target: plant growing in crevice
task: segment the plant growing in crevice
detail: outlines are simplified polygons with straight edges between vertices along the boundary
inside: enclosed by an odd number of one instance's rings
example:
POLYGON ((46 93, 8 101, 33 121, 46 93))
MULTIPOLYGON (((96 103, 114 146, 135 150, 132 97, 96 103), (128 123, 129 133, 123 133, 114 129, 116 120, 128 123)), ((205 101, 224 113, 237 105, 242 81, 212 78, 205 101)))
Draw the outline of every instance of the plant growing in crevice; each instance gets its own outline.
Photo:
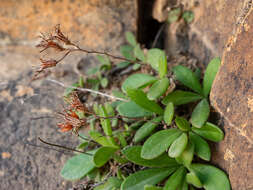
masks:
MULTIPOLYGON (((103 85, 101 80, 105 77, 105 72, 109 72, 114 69, 126 69, 130 67, 135 73, 127 77, 122 84, 120 89, 111 91, 113 95, 107 95, 112 101, 94 103, 92 107, 87 106, 81 102, 76 91, 83 89, 87 83, 82 79, 66 93, 66 101, 69 105, 62 114, 64 122, 57 124, 64 131, 72 130, 79 137, 81 142, 76 149, 84 152, 74 156, 67 161, 61 172, 62 177, 68 180, 80 179, 86 176, 95 184, 91 186, 96 190, 105 189, 138 190, 155 190, 159 189, 170 190, 192 190, 196 188, 203 188, 207 190, 215 190, 219 189, 230 190, 230 183, 225 173, 219 169, 206 163, 196 163, 195 155, 205 161, 210 161, 211 153, 207 140, 215 142, 221 141, 224 137, 222 130, 217 126, 208 121, 210 110, 209 95, 212 84, 220 65, 220 58, 215 58, 209 63, 204 75, 203 81, 201 86, 199 72, 193 72, 186 67, 179 64, 172 68, 173 77, 169 78, 167 58, 163 50, 154 48, 144 52, 131 33, 127 33, 126 37, 129 44, 120 48, 123 57, 112 55, 108 53, 85 50, 74 44, 57 27, 56 35, 50 35, 48 39, 43 37, 43 42, 38 47, 51 48, 61 51, 66 51, 63 58, 73 51, 101 54, 105 57, 99 57, 102 65, 94 71, 88 81, 93 77, 99 80, 102 87, 107 88, 106 81, 103 85), (153 70, 154 75, 142 73, 136 73, 135 70, 145 66, 153 70), (190 113, 181 114, 182 104, 188 104, 194 110, 190 113), (79 130, 83 126, 88 127, 88 134, 79 134, 79 130), (60 48, 55 40, 75 48, 60 48), (111 62, 109 58, 124 61, 117 64, 111 62), (173 80, 184 85, 173 86, 173 80), (189 87, 189 91, 184 90, 189 87)), ((56 60, 56 64, 42 65, 36 75, 48 68, 56 65, 60 62, 56 60)), ((98 85, 89 92, 100 90, 98 85)))

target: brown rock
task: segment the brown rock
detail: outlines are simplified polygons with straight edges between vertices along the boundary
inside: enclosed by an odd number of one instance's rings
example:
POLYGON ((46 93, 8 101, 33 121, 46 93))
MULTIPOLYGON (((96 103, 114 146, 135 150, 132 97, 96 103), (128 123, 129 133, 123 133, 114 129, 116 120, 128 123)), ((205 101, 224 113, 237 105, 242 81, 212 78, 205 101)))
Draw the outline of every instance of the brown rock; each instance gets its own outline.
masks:
MULTIPOLYGON (((21 73, 26 71, 34 66, 38 67, 39 63, 39 55, 38 51, 34 46, 38 44, 40 32, 49 32, 57 24, 61 24, 62 32, 68 36, 73 41, 78 43, 81 47, 92 50, 108 51, 114 54, 119 54, 119 46, 125 43, 124 33, 127 31, 136 31, 136 4, 134 0, 85 0, 81 1, 77 0, 61 0, 57 1, 53 0, 38 1, 34 0, 22 0, 18 1, 12 0, 1 0, 0 7, 0 63, 1 67, 0 72, 0 83, 3 80, 17 78, 21 73)), ((76 53, 74 58, 67 61, 73 65, 79 61, 87 54, 80 54, 76 53)))
POLYGON ((105 1, 95 0, 90 1, 86 0, 81 1, 77 0, 63 0, 59 1, 51 0, 40 1, 32 0, 22 0, 18 1, 10 0, 1 0, 0 11, 0 45, 16 43, 21 44, 33 44, 35 43, 40 32, 45 32, 47 31, 57 24, 61 24, 63 31, 67 33, 70 38, 91 49, 106 48, 115 50, 122 41, 121 35, 126 31, 122 30, 135 30, 136 12, 136 8, 135 1, 131 0, 107 0, 105 1), (124 20, 124 24, 120 22, 124 20))
POLYGON ((225 119, 224 128, 226 136, 224 141, 217 146, 216 154, 214 154, 214 161, 225 169, 229 174, 232 186, 234 190, 249 190, 253 189, 253 156, 252 158, 253 150, 253 76, 253 59, 252 55, 253 51, 253 12, 251 8, 246 17, 242 22, 236 33, 229 41, 223 55, 222 64, 213 86, 211 93, 211 102, 214 107, 221 115, 225 119))
MULTIPOLYGON (((207 0, 203 0, 199 1, 193 0, 178 0, 178 2, 183 4, 185 10, 192 10, 195 16, 194 21, 190 26, 188 36, 184 36, 184 40, 181 40, 181 36, 177 37, 176 35, 177 41, 169 40, 175 38, 170 36, 174 34, 171 34, 169 30, 166 32, 168 36, 165 44, 168 43, 167 47, 179 47, 184 46, 191 53, 195 56, 202 62, 206 64, 214 57, 221 56, 224 49, 227 41, 230 36, 234 33, 238 25, 240 24, 252 5, 252 0, 240 0, 242 1, 234 0, 213 0, 215 1, 207 0)), ((176 30, 181 30, 180 28, 176 30)))

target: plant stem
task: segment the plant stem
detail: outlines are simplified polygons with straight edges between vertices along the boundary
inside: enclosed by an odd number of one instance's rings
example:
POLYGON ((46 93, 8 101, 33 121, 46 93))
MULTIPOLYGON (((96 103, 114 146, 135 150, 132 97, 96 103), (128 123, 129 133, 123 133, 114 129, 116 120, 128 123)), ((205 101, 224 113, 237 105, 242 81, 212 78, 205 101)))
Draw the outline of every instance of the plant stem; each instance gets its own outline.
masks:
POLYGON ((81 151, 71 148, 60 145, 47 142, 43 140, 39 137, 37 138, 43 143, 48 145, 57 147, 65 149, 70 151, 86 154, 92 156, 94 155, 86 152, 81 151))
POLYGON ((88 92, 100 95, 101 96, 103 96, 109 98, 113 100, 117 100, 127 102, 127 100, 122 98, 120 98, 104 93, 90 89, 86 88, 74 87, 75 86, 66 85, 63 83, 59 81, 52 79, 46 79, 46 80, 54 83, 65 88, 70 88, 79 90, 83 92, 88 92))

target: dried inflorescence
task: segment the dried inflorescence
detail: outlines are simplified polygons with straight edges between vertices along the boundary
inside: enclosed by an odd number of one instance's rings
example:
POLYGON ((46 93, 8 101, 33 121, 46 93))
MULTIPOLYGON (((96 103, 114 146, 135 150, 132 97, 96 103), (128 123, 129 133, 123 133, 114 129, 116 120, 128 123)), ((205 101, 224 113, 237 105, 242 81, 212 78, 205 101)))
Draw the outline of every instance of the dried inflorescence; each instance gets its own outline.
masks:
POLYGON ((35 47, 41 48, 40 53, 44 52, 45 50, 52 49, 57 52, 64 52, 60 59, 39 59, 41 60, 41 64, 39 68, 37 69, 33 78, 34 81, 34 79, 38 79, 38 75, 42 72, 51 67, 54 67, 60 62, 69 54, 73 52, 77 51, 90 54, 95 54, 104 55, 117 60, 125 61, 135 64, 133 63, 145 64, 140 61, 136 60, 132 60, 122 57, 113 55, 109 53, 100 51, 89 50, 80 48, 78 45, 70 41, 67 36, 63 34, 60 28, 60 25, 58 24, 51 33, 47 34, 41 34, 40 36, 41 40, 39 44, 35 47))
POLYGON ((91 113, 85 105, 81 103, 81 102, 76 92, 72 92, 67 99, 66 99, 69 104, 69 108, 64 108, 64 110, 58 114, 63 118, 63 122, 58 123, 57 125, 63 133, 71 130, 76 133, 77 133, 80 128, 81 127, 86 125, 87 123, 86 118, 79 118, 77 112, 84 114, 91 114, 91 113))
POLYGON ((40 36, 41 40, 40 43, 35 47, 39 48, 43 48, 40 51, 40 53, 44 52, 45 50, 52 49, 57 52, 64 52, 63 56, 59 59, 58 60, 50 58, 51 59, 40 59, 41 63, 40 67, 36 70, 35 74, 34 79, 42 72, 46 70, 45 69, 49 68, 54 67, 68 55, 72 49, 64 47, 62 46, 67 45, 78 47, 74 44, 61 32, 60 26, 59 24, 55 26, 54 31, 48 34, 42 34, 42 32, 40 36))

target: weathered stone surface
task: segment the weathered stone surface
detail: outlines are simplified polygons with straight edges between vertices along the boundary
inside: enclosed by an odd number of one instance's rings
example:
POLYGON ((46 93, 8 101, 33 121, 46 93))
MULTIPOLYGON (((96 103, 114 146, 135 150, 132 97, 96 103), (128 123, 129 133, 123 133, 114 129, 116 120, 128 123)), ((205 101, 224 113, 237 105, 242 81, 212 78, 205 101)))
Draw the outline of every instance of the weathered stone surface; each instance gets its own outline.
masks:
POLYGON ((241 26, 238 28, 236 33, 229 41, 223 55, 221 67, 213 85, 211 93, 211 102, 215 109, 220 113, 224 120, 224 128, 226 135, 225 140, 218 145, 216 153, 214 157, 214 161, 228 172, 234 190, 249 190, 253 189, 253 140, 253 63, 252 65, 253 59, 253 12, 251 8, 246 17, 242 22, 241 26))
POLYGON ((82 1, 76 0, 58 0, 60 1, 50 0, 41 1, 33 0, 22 0, 18 1, 12 0, 1 0, 0 9, 0 45, 9 44, 33 44, 36 42, 39 32, 43 32, 47 31, 57 24, 61 24, 63 29, 68 35, 72 39, 89 48, 103 49, 104 48, 115 50, 123 40, 121 37, 126 30, 135 30, 136 23, 136 6, 134 0, 108 0, 104 1, 98 0, 86 0, 82 1))
MULTIPOLYGON (((77 144, 77 138, 72 135, 63 134, 58 131, 55 118, 31 119, 46 116, 55 117, 55 112, 62 108, 62 101, 63 89, 59 87, 42 80, 30 83, 32 76, 32 66, 39 66, 39 55, 38 50, 33 47, 37 44, 39 32, 47 32, 55 25, 60 23, 63 31, 70 38, 77 42, 83 47, 88 49, 105 50, 117 55, 119 45, 125 42, 124 33, 127 31, 136 31, 136 6, 134 0, 104 0, 106 1, 94 0, 90 1, 68 0, 50 1, 22 0, 18 1, 12 0, 1 0, 0 7, 0 119, 0 189, 24 189, 28 190, 61 189, 71 189, 74 184, 64 180, 60 175, 60 171, 66 161, 70 156, 51 150, 25 145, 27 142, 33 144, 41 145, 37 140, 38 135, 39 136, 49 141, 68 146, 73 147, 77 144)), ((58 76, 58 79, 69 85, 78 80, 78 75, 75 71, 76 66, 79 62, 85 71, 90 58, 81 52, 67 57, 62 63, 53 68, 51 77, 58 76), (64 74, 64 78, 61 78, 61 74, 64 74)))
POLYGON ((62 90, 54 85, 47 82, 36 82, 32 84, 29 84, 31 73, 25 73, 14 80, 10 80, 4 85, 0 85, 0 125, 1 129, 0 140, 0 183, 1 189, 25 189, 29 190, 50 189, 69 189, 72 185, 72 183, 66 181, 58 175, 64 163, 70 156, 70 155, 50 150, 32 146, 26 143, 48 147, 41 144, 37 139, 39 136, 49 141, 70 146, 76 146, 78 141, 74 136, 60 133, 56 126, 56 118, 46 118, 49 117, 54 117, 54 113, 63 103, 61 98, 62 90), (43 119, 35 119, 41 117, 43 119))
MULTIPOLYGON (((184 40, 182 40, 182 35, 176 36, 171 35, 178 35, 171 32, 169 28, 166 32, 168 36, 166 42, 168 48, 173 47, 171 48, 177 47, 181 48, 182 46, 195 56, 202 62, 206 64, 215 56, 221 56, 224 49, 227 41, 231 35, 235 32, 236 28, 241 22, 247 13, 249 9, 252 5, 252 0, 210 0, 203 0, 199 1, 193 0, 178 0, 178 2, 183 4, 185 10, 193 10, 195 17, 194 21, 189 28, 183 27, 182 26, 178 27, 178 25, 174 26, 172 30, 187 30, 187 36, 183 36, 184 40)), ((170 49, 167 50, 170 52, 170 49)))
MULTIPOLYGON (((89 1, 89 0, 80 1, 76 0, 61 0, 57 1, 51 0, 40 1, 32 0, 22 0, 18 1, 10 0, 3 0, 0 4, 0 63, 1 67, 0 72, 0 80, 12 78, 17 78, 18 74, 39 64, 39 53, 34 46, 38 44, 38 36, 40 32, 49 32, 57 24, 61 24, 62 31, 73 41, 88 49, 104 50, 118 54, 119 46, 125 42, 124 33, 127 31, 136 31, 136 2, 133 0, 108 0, 104 1, 96 0, 89 1)), ((85 54, 76 56, 81 59, 85 54)))

